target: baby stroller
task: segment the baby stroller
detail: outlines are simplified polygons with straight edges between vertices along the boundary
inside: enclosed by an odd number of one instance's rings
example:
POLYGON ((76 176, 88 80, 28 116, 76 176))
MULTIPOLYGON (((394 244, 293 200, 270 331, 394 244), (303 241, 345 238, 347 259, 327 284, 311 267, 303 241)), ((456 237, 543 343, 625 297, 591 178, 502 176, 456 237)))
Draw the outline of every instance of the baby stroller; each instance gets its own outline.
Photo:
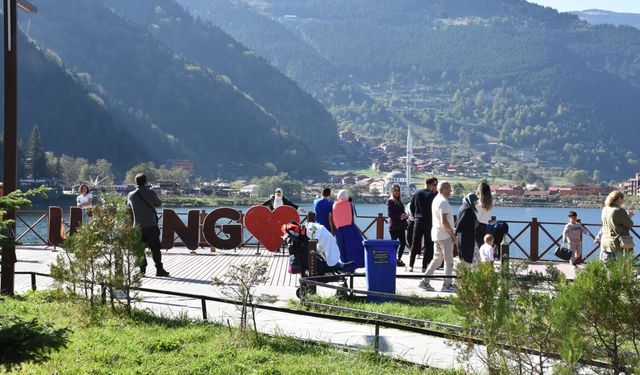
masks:
MULTIPOLYGON (((304 226, 292 221, 291 223, 283 225, 281 229, 289 252, 289 267, 288 272, 292 274, 300 274, 304 277, 310 276, 309 267, 309 243, 310 239, 307 233, 307 228, 304 226)), ((342 262, 330 267, 322 255, 322 251, 316 251, 316 276, 321 276, 326 275, 335 277, 326 278, 321 281, 326 282, 334 282, 341 281, 343 287, 347 287, 346 278, 340 273, 343 267, 342 262)), ((302 292, 299 287, 296 292, 296 296, 300 297, 302 292)), ((343 295, 347 293, 342 291, 338 291, 338 295, 343 295)))

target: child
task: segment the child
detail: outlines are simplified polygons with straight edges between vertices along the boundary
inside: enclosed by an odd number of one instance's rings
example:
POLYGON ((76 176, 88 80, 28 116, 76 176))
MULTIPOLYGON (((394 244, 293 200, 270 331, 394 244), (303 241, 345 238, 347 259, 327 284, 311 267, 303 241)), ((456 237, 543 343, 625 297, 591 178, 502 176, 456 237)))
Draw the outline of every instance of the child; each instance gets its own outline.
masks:
POLYGON ((566 225, 563 232, 563 242, 568 244, 573 254, 571 259, 569 261, 571 265, 575 266, 582 262, 582 235, 585 234, 595 239, 595 238, 582 224, 577 221, 577 213, 574 211, 570 211, 568 215, 569 221, 566 225))
POLYGON ((481 262, 485 262, 494 263, 494 237, 490 234, 486 234, 484 237, 484 244, 480 247, 479 252, 481 262))

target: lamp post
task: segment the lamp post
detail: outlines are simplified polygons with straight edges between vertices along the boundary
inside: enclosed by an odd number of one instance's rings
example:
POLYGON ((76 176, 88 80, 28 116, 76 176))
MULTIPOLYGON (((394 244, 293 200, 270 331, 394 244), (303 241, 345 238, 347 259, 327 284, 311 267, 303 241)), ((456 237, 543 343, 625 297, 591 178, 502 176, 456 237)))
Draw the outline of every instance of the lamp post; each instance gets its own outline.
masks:
MULTIPOLYGON (((8 194, 16 190, 17 186, 17 116, 18 112, 17 103, 18 96, 17 77, 17 8, 27 12, 33 13, 37 12, 37 8, 26 0, 3 0, 4 32, 4 131, 3 194, 8 194)), ((0 288, 0 293, 10 295, 14 294, 14 277, 16 258, 14 239, 15 239, 15 224, 13 224, 6 245, 2 247, 2 254, 0 288)), ((15 212, 11 210, 4 216, 4 220, 15 220, 15 212)))

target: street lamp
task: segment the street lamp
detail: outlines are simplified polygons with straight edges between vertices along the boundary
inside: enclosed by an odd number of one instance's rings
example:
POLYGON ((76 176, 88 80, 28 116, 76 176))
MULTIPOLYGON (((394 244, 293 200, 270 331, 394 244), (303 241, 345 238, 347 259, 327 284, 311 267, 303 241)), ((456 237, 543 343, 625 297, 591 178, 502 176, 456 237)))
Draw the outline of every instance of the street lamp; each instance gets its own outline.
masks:
MULTIPOLYGON (((17 8, 30 13, 37 13, 37 8, 27 0, 3 0, 4 32, 4 143, 3 178, 3 194, 8 194, 16 190, 17 184, 17 100, 18 96, 17 89, 17 8)), ((5 244, 2 248, 2 254, 0 288, 0 293, 10 295, 14 294, 14 276, 16 259, 15 246, 13 241, 15 237, 15 223, 5 244)), ((15 220, 15 213, 12 209, 4 216, 4 220, 15 220)))

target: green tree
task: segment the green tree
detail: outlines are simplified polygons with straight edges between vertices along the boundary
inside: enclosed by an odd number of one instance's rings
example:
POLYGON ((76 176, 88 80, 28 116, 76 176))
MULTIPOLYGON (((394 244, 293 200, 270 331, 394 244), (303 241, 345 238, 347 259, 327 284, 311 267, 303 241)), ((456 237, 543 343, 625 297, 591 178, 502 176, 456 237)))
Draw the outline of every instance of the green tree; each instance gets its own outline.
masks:
POLYGON ((103 180, 100 184, 104 186, 105 185, 113 185, 114 179, 112 168, 112 164, 104 159, 98 159, 95 164, 86 164, 81 167, 79 175, 79 179, 84 181, 88 181, 98 179, 98 181, 103 180))
POLYGON ((290 178, 288 174, 284 173, 273 176, 260 178, 254 180, 255 184, 259 185, 257 192, 259 197, 268 197, 274 194, 276 188, 282 188, 284 195, 290 200, 300 200, 304 184, 301 182, 290 178))
POLYGON ((454 196, 455 195, 463 195, 465 191, 464 185, 458 182, 458 183, 453 184, 452 188, 454 196))
POLYGON ((30 196, 41 195, 45 195, 46 190, 43 186, 37 189, 24 192, 17 190, 5 195, 0 196, 0 228, 1 268, 0 294, 7 295, 13 295, 14 291, 14 280, 16 256, 15 249, 15 238, 11 233, 14 228, 15 220, 8 220, 2 219, 8 212, 31 206, 30 196))
POLYGON ((136 165, 126 172, 125 182, 135 184, 135 176, 139 173, 143 173, 147 176, 147 180, 150 182, 159 180, 159 175, 158 170, 153 162, 146 162, 148 163, 143 163, 136 165))
POLYGON ((566 283, 556 298, 557 310, 553 316, 557 316, 559 327, 568 322, 577 330, 571 335, 563 335, 563 359, 569 364, 583 358, 607 358, 610 364, 611 373, 637 373, 640 354, 640 287, 637 278, 639 268, 632 255, 612 262, 590 262, 584 271, 578 273, 573 283, 566 283))
POLYGON ((579 185, 583 185, 591 181, 588 172, 585 170, 573 170, 575 171, 571 171, 568 177, 570 182, 575 186, 579 185))
POLYGON ((25 168, 25 174, 27 178, 37 179, 47 177, 50 175, 47 167, 47 158, 41 142, 41 137, 38 125, 36 125, 32 128, 25 151, 25 158, 24 162, 25 168))
POLYGON ((77 158, 65 155, 63 155, 57 159, 60 165, 61 175, 60 177, 64 180, 66 184, 70 185, 75 183, 79 181, 80 177, 79 175, 84 166, 88 164, 88 160, 79 157, 77 158))
POLYGON ((132 294, 133 288, 141 285, 141 276, 139 268, 144 255, 145 246, 141 240, 141 233, 139 229, 131 224, 130 213, 125 207, 124 197, 106 194, 101 196, 101 203, 95 207, 93 216, 90 222, 81 226, 76 233, 65 242, 65 250, 70 256, 58 256, 55 263, 51 265, 51 274, 57 282, 66 282, 68 287, 75 289, 78 285, 84 292, 86 298, 90 300, 91 306, 95 308, 96 302, 106 303, 106 293, 109 292, 111 308, 115 309, 119 304, 123 305, 128 313, 131 313, 132 294), (123 291, 126 295, 125 301, 121 302, 114 297, 116 291, 123 291), (104 293, 98 302, 94 293, 98 285, 104 293))

